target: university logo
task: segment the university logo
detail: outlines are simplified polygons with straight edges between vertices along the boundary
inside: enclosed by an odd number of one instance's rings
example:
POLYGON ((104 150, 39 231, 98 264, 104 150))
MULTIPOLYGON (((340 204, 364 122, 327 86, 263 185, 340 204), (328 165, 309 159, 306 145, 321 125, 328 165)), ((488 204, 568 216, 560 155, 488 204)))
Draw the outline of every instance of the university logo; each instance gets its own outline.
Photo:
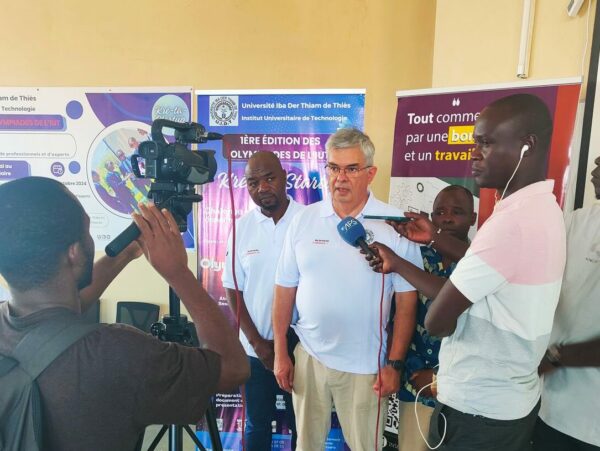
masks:
POLYGON ((210 96, 209 101, 209 117, 210 115, 209 124, 211 126, 238 126, 238 96, 210 96))

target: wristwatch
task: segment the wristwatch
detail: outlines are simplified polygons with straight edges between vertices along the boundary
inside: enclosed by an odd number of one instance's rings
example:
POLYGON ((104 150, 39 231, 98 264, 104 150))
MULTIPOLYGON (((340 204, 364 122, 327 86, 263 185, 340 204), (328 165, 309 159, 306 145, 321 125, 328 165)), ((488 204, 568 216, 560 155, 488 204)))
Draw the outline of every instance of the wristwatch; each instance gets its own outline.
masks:
POLYGON ((403 360, 392 360, 388 359, 386 362, 386 364, 390 366, 397 371, 401 373, 404 369, 404 367, 405 365, 403 360))

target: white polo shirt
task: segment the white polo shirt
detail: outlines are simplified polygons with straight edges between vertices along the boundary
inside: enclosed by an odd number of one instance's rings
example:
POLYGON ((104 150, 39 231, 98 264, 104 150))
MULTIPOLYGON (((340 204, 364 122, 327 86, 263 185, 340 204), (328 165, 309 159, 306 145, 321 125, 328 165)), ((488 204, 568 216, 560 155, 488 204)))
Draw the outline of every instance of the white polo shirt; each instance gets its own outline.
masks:
MULTIPOLYGON (((600 338, 600 304, 600 203, 596 202, 592 207, 578 210, 566 217, 567 229, 567 264, 563 279, 561 294, 554 321, 550 342, 554 344, 574 344, 600 338)), ((539 415, 546 424, 563 433, 589 444, 600 446, 600 422, 598 418, 598 405, 600 385, 600 367, 564 367, 543 376, 542 406, 539 415)))
MULTIPOLYGON (((275 224, 273 220, 261 213, 259 206, 248 212, 236 222, 236 255, 235 270, 238 287, 243 293, 246 306, 250 316, 261 336, 266 339, 273 340, 272 317, 272 306, 274 287, 275 273, 285 235, 293 217, 305 207, 288 196, 290 202, 284 216, 275 224)), ((225 288, 235 289, 233 278, 232 255, 232 237, 230 233, 227 248, 226 262, 222 277, 222 281, 225 288)), ((248 356, 257 357, 254 350, 240 329, 240 340, 248 356)))
POLYGON ((466 254, 458 263, 450 278, 455 287, 473 304, 459 316, 454 334, 443 339, 439 356, 438 399, 443 403, 462 412, 500 420, 510 420, 522 418, 529 414, 539 400, 541 389, 537 369, 549 341, 553 318, 559 296, 566 254, 564 222, 561 211, 552 192, 553 181, 544 181, 528 185, 497 204, 492 215, 479 230, 466 254))
MULTIPOLYGON (((297 287, 296 300, 298 320, 294 327, 305 350, 328 368, 358 374, 376 374, 378 365, 380 301, 382 285, 382 275, 373 271, 360 250, 344 242, 336 228, 342 219, 336 215, 329 199, 307 207, 293 219, 287 234, 276 274, 276 284, 285 287, 297 287)), ((364 224, 368 238, 381 242, 418 267, 423 268, 419 246, 399 236, 392 227, 381 220, 364 220, 363 215, 389 215, 402 216, 402 211, 380 201, 370 194, 369 199, 360 215, 355 218, 364 224)), ((388 274, 384 280, 383 327, 388 323, 392 293, 416 290, 398 274, 388 274)), ((385 357, 386 333, 384 329, 383 339, 382 364, 385 357)))

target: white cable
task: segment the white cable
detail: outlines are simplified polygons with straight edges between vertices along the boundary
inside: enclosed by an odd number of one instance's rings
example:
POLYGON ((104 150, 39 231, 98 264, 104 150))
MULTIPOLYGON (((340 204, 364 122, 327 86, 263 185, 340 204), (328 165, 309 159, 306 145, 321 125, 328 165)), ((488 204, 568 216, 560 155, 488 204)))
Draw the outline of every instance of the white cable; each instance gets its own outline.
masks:
POLYGON ((503 198, 505 194, 510 183, 514 177, 520 165, 523 158, 523 152, 522 152, 518 163, 510 178, 505 187, 500 198, 497 202, 500 202, 503 198))
POLYGON ((440 442, 434 447, 431 446, 425 436, 422 430, 419 419, 417 411, 417 405, 420 394, 425 388, 432 386, 436 382, 432 382, 424 386, 419 390, 416 396, 414 403, 414 412, 419 432, 425 443, 427 447, 431 450, 436 450, 442 445, 446 435, 447 429, 447 421, 445 416, 441 411, 440 414, 444 420, 444 431, 441 438, 440 442))

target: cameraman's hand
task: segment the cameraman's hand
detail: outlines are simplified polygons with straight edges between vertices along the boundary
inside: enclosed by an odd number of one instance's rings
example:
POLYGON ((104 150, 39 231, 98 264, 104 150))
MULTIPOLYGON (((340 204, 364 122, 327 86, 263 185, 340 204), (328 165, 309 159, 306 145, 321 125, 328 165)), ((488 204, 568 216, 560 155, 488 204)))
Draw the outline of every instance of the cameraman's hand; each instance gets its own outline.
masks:
POLYGON ((141 214, 133 213, 133 219, 140 230, 141 234, 138 240, 148 261, 167 281, 176 276, 188 271, 187 262, 187 254, 176 222, 170 212, 165 209, 159 211, 157 207, 151 204, 147 205, 140 203, 139 206, 141 214))
POLYGON ((128 262, 132 261, 138 258, 143 254, 143 250, 140 244, 136 241, 132 241, 120 254, 128 262))

